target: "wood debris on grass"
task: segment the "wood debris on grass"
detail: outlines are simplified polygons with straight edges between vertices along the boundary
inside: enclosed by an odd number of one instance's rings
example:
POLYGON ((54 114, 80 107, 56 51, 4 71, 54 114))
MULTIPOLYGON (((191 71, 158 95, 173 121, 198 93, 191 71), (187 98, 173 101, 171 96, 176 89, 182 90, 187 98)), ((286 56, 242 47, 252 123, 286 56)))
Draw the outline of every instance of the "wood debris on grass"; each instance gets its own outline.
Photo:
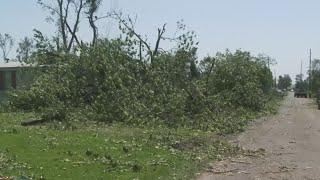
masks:
POLYGON ((13 178, 11 177, 0 177, 0 180, 13 180, 13 178))

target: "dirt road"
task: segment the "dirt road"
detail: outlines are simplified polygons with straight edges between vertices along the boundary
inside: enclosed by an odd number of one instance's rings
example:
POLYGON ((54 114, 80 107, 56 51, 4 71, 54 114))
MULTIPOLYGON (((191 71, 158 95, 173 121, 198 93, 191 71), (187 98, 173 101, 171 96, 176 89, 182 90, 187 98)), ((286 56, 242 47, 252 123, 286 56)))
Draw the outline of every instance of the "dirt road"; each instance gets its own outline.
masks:
POLYGON ((254 150, 260 149, 265 155, 257 157, 244 156, 219 162, 213 165, 208 172, 200 176, 198 180, 267 180, 271 179, 282 180, 320 180, 320 111, 316 110, 316 107, 310 99, 298 99, 293 97, 291 93, 282 104, 279 114, 256 123, 248 130, 236 138, 235 142, 245 149, 254 150))

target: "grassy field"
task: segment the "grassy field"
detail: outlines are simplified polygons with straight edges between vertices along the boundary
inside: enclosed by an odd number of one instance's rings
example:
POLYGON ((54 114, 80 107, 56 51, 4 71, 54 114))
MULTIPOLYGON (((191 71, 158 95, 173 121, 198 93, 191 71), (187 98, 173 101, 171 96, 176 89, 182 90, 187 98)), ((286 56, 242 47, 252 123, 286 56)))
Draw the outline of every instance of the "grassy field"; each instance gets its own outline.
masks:
POLYGON ((26 119, 33 115, 27 114, 2 113, 0 117, 0 177, 26 177, 34 179, 189 179, 194 177, 205 167, 207 163, 225 156, 236 154, 239 149, 233 147, 226 143, 217 140, 212 133, 208 133, 185 129, 170 129, 162 127, 152 128, 139 128, 127 127, 123 125, 114 125, 110 126, 93 124, 78 124, 78 127, 73 126, 72 129, 64 130, 64 124, 56 125, 29 127, 28 128, 20 126, 20 121, 26 119))

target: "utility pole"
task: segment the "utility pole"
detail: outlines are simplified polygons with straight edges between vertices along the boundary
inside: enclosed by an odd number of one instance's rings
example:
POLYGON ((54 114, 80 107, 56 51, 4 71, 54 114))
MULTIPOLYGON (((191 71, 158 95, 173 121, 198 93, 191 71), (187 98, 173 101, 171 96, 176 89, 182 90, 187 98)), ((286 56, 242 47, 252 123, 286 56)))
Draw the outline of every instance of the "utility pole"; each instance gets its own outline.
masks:
POLYGON ((275 68, 274 70, 274 77, 275 75, 274 84, 275 88, 277 88, 277 76, 275 68))
POLYGON ((301 81, 302 79, 302 75, 303 77, 302 71, 303 61, 301 59, 301 64, 300 71, 301 81))
POLYGON ((310 49, 309 52, 309 96, 311 99, 312 89, 312 49, 310 49))

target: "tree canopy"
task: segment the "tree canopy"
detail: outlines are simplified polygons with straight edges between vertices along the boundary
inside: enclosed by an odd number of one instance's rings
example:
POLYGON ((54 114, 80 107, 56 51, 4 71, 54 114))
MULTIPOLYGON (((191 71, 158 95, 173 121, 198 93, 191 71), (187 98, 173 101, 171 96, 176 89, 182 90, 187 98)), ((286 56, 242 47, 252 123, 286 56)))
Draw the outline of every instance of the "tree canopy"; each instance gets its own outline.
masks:
POLYGON ((279 89, 288 90, 292 85, 292 81, 290 75, 286 74, 282 76, 279 76, 278 83, 278 87, 279 89))

